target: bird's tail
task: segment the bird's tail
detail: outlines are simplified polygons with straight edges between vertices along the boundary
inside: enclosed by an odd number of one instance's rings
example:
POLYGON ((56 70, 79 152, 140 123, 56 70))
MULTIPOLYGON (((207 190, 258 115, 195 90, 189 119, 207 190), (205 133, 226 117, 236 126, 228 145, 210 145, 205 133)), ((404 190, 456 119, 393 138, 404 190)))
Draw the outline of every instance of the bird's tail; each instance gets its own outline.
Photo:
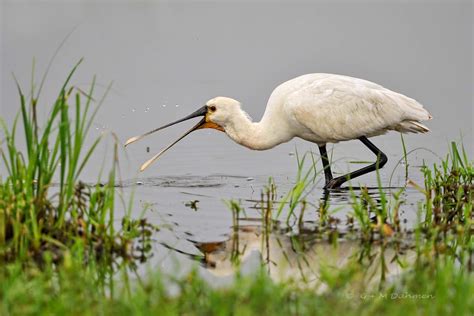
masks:
POLYGON ((396 130, 403 133, 426 133, 430 131, 429 128, 417 121, 407 120, 405 120, 397 125, 395 129, 396 130))

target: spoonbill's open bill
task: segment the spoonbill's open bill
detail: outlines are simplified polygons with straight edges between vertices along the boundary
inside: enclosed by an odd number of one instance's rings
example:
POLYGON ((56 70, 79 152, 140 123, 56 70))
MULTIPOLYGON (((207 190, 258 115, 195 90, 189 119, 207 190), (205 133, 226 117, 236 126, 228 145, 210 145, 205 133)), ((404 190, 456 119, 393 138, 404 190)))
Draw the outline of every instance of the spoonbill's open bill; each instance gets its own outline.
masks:
POLYGON ((132 137, 126 142, 125 146, 159 130, 202 115, 202 120, 174 142, 143 164, 140 169, 142 171, 180 140, 195 130, 206 128, 210 128, 225 132, 235 142, 254 150, 266 150, 297 137, 318 144, 326 180, 325 189, 339 188, 344 182, 383 167, 387 161, 387 156, 367 138, 383 134, 390 130, 406 133, 424 133, 430 130, 419 122, 433 118, 422 105, 413 99, 366 80, 339 75, 318 73, 304 75, 288 81, 278 86, 270 96, 265 112, 260 122, 253 122, 237 101, 227 97, 217 97, 210 100, 202 107, 193 113, 179 120, 163 126, 140 136, 132 137), (358 139, 378 157, 373 164, 333 179, 326 149, 326 143, 335 143, 354 139, 358 139))

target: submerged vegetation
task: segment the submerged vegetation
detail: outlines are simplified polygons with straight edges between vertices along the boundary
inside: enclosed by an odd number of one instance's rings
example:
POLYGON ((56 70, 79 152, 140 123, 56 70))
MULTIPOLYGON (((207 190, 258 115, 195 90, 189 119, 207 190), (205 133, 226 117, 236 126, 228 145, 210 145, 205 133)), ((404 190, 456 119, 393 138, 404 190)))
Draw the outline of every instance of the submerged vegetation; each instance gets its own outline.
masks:
POLYGON ((210 271, 232 271, 235 276, 231 286, 215 286, 203 280, 196 268, 181 278, 174 278, 157 272, 134 274, 134 261, 144 262, 150 254, 151 238, 156 228, 143 219, 132 219, 130 206, 123 218, 116 218, 118 161, 116 153, 119 145, 115 141, 111 167, 105 181, 98 179, 97 184, 82 183, 80 177, 103 136, 88 141, 89 132, 101 103, 94 100, 94 80, 88 92, 77 89, 70 82, 77 65, 67 77, 43 124, 38 118, 39 92, 32 88, 27 97, 18 85, 20 112, 11 126, 2 120, 0 195, 0 314, 160 314, 245 315, 252 314, 275 315, 334 314, 356 315, 363 314, 474 314, 473 231, 474 164, 460 145, 452 143, 449 154, 441 163, 423 167, 424 184, 408 182, 425 196, 418 206, 418 222, 407 228, 399 219, 404 188, 389 193, 379 184, 376 197, 366 188, 349 188, 346 193, 351 199, 352 211, 342 220, 326 199, 311 201, 308 194, 318 183, 320 172, 312 155, 297 156, 298 166, 296 181, 289 191, 278 196, 276 184, 271 178, 263 191, 258 206, 260 218, 250 219, 239 202, 232 200, 226 203, 232 214, 232 229, 228 241, 217 243, 194 243, 201 255, 189 254, 210 271), (249 275, 240 269, 252 250, 260 251, 261 267, 249 275), (304 218, 311 212, 317 215, 309 221, 304 218), (334 261, 330 258, 333 251, 338 253, 334 261), (311 160, 310 167, 305 171, 305 163, 311 160))

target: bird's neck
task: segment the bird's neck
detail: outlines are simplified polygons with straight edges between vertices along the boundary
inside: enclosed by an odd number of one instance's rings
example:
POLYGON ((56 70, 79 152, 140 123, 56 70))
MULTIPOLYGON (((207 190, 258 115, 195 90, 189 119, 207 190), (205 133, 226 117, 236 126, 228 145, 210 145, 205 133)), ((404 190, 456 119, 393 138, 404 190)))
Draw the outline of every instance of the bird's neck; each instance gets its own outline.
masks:
POLYGON ((286 128, 286 126, 281 126, 276 118, 269 117, 269 115, 265 115, 260 122, 253 122, 247 114, 243 111, 234 116, 232 121, 227 124, 224 128, 228 136, 236 142, 248 148, 256 150, 264 150, 272 148, 279 144, 286 142, 293 138, 286 128))

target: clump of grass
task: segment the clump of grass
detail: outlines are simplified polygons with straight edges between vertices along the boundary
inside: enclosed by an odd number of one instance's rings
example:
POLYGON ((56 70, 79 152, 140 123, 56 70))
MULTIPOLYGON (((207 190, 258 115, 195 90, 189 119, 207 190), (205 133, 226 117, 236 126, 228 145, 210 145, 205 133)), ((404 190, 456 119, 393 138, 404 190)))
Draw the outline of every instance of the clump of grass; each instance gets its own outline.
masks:
POLYGON ((401 259, 408 249, 412 248, 410 234, 401 229, 398 215, 401 202, 400 197, 403 189, 392 195, 393 203, 389 203, 389 198, 386 193, 382 190, 379 182, 379 199, 375 200, 369 193, 367 189, 362 187, 360 197, 356 197, 352 190, 353 205, 352 203, 353 211, 352 217, 357 225, 353 229, 360 243, 359 250, 357 256, 357 262, 362 265, 368 267, 372 266, 377 257, 379 261, 380 277, 380 287, 383 287, 386 280, 386 275, 388 271, 387 259, 391 262, 395 262, 401 267, 404 265, 401 259), (386 249, 391 249, 393 254, 391 258, 385 256, 386 249), (381 254, 377 256, 373 254, 378 252, 381 254))
MULTIPOLYGON (((293 237, 297 239, 321 242, 327 241, 336 244, 340 238, 356 240, 360 242, 357 262, 366 267, 373 265, 374 253, 383 253, 380 257, 381 285, 385 280, 385 273, 387 269, 387 258, 383 255, 388 248, 393 255, 389 260, 397 263, 401 267, 409 266, 404 258, 407 253, 416 253, 416 267, 438 264, 441 258, 445 263, 459 262, 470 271, 473 269, 474 233, 474 216, 472 210, 472 200, 474 191, 473 178, 473 164, 468 158, 465 151, 453 142, 449 156, 438 165, 434 165, 431 169, 423 168, 425 179, 425 190, 418 186, 425 193, 426 199, 422 204, 421 214, 426 218, 412 229, 402 227, 399 216, 404 188, 390 194, 384 191, 379 175, 377 172, 378 186, 377 198, 366 188, 362 188, 357 196, 351 188, 353 212, 348 216, 348 230, 338 228, 340 220, 331 216, 327 198, 319 207, 319 224, 311 228, 305 227, 303 216, 309 204, 305 199, 312 182, 311 175, 316 173, 313 165, 307 172, 303 171, 305 156, 298 160, 297 182, 284 197, 279 206, 275 220, 272 216, 272 211, 275 204, 276 186, 272 179, 262 192, 261 201, 262 227, 266 236, 274 232, 271 223, 276 222, 286 206, 290 209, 286 220, 286 232, 295 232, 292 227, 297 225, 298 229, 293 237), (297 222, 289 223, 290 216, 297 218, 297 222), (302 211, 297 212, 298 206, 302 211)), ((301 243, 299 247, 303 249, 305 244, 301 243)))
POLYGON ((474 187, 474 164, 469 159, 463 147, 461 156, 457 143, 452 142, 450 152, 440 165, 434 165, 432 170, 425 166, 422 170, 424 175, 425 183, 424 192, 427 200, 422 207, 424 214, 424 220, 419 228, 419 235, 426 239, 420 252, 427 262, 432 262, 432 258, 447 254, 444 258, 448 257, 454 259, 467 266, 471 272, 474 268, 473 263, 474 241, 474 216, 473 209, 474 187))
POLYGON ((323 277, 329 286, 325 292, 318 292, 317 288, 309 287, 302 288, 293 283, 275 283, 263 269, 254 274, 236 277, 231 286, 222 287, 211 286, 194 271, 188 273, 184 277, 168 280, 155 271, 139 282, 134 282, 124 277, 118 283, 99 286, 89 271, 85 270, 74 259, 70 264, 62 264, 57 274, 52 271, 38 271, 27 274, 17 265, 9 267, 8 272, 0 274, 0 313, 7 315, 35 315, 39 314, 56 315, 72 314, 91 315, 127 315, 131 314, 148 315, 313 315, 321 314, 340 315, 444 315, 471 315, 474 311, 474 278, 472 274, 467 275, 451 264, 438 264, 435 270, 421 269, 408 274, 395 284, 385 289, 378 289, 368 285, 357 290, 350 287, 351 282, 358 274, 352 265, 342 269, 333 269, 325 273, 323 277), (170 294, 169 288, 178 288, 178 293, 170 294))
POLYGON ((453 142, 451 145, 451 150, 447 157, 442 161, 440 166, 435 164, 432 171, 425 166, 423 170, 425 181, 425 191, 427 199, 427 208, 426 219, 427 223, 435 222, 448 224, 454 221, 466 221, 464 210, 466 206, 471 206, 474 195, 474 165, 468 158, 463 146, 461 156, 457 144, 453 142))
POLYGON ((130 255, 132 238, 148 231, 151 227, 125 219, 120 232, 114 225, 115 188, 117 164, 117 141, 114 146, 113 162, 105 184, 87 185, 80 181, 80 176, 101 140, 102 136, 96 137, 88 148, 86 143, 92 124, 103 98, 96 107, 92 108, 95 78, 89 91, 85 93, 70 84, 71 79, 81 61, 79 61, 68 75, 43 125, 38 121, 39 95, 35 93, 33 81, 29 98, 25 95, 17 81, 20 104, 19 112, 10 129, 3 120, 1 126, 5 135, 0 151, 2 162, 5 167, 0 179, 0 260, 6 261, 35 259, 40 262, 46 252, 51 253, 55 261, 61 260, 64 250, 79 244, 88 254, 92 253, 99 258, 109 258, 111 253, 126 257, 130 255), (18 137, 23 137, 26 148, 22 150, 18 137))
POLYGON ((314 186, 316 178, 319 173, 316 169, 316 162, 312 153, 306 153, 300 158, 296 150, 297 166, 297 173, 295 183, 285 196, 281 200, 275 216, 279 218, 286 206, 288 207, 286 221, 289 225, 291 217, 296 217, 294 214, 297 206, 303 205, 303 213, 305 207, 306 199, 312 188, 309 186, 314 186), (308 155, 310 155, 312 162, 310 166, 307 170, 304 170, 306 160, 308 155))

